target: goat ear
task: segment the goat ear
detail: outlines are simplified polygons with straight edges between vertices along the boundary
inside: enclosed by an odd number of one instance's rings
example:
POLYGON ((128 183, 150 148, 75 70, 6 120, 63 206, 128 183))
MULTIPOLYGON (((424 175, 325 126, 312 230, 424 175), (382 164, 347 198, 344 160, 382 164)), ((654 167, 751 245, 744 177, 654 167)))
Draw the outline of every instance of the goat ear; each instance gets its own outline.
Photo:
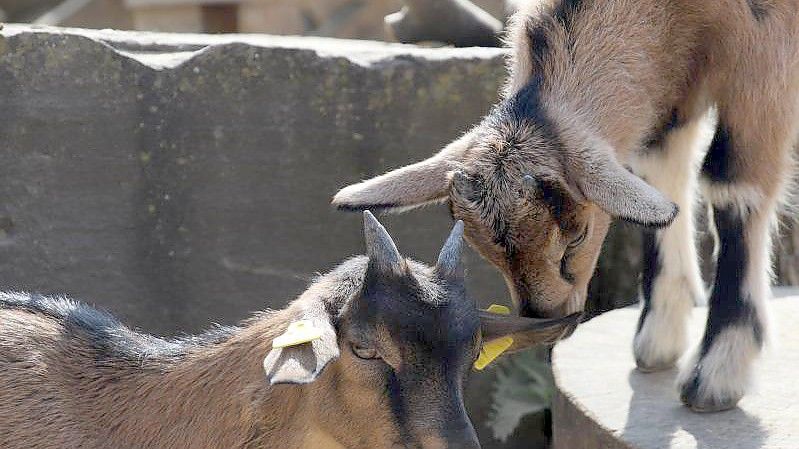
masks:
POLYGON ((308 384, 317 379, 327 365, 338 358, 340 353, 335 330, 325 312, 318 312, 319 317, 306 319, 312 326, 314 332, 317 332, 318 337, 310 341, 280 348, 274 348, 268 353, 263 362, 263 366, 267 377, 271 385, 282 384, 308 384))
POLYGON ((461 258, 463 242, 463 234, 464 226, 463 221, 458 220, 452 230, 439 255, 435 269, 437 274, 443 278, 446 279, 459 281, 463 279, 463 271, 461 258))
POLYGON ((600 149, 584 152, 578 165, 575 181, 584 197, 612 216, 647 226, 662 227, 669 225, 678 214, 678 207, 655 188, 620 165, 610 151, 605 149, 600 149))
POLYGON ((342 210, 374 210, 403 211, 431 203, 442 201, 448 197, 450 182, 449 175, 459 164, 472 141, 472 134, 470 133, 451 143, 434 156, 426 160, 392 171, 385 174, 341 189, 333 198, 332 204, 342 210))
POLYGON ((480 316, 483 341, 487 343, 498 338, 510 337, 514 340, 506 352, 515 352, 538 345, 553 344, 576 328, 582 314, 576 313, 559 319, 537 319, 504 315, 481 311, 480 316))
POLYGON ((375 270, 379 273, 401 273, 404 265, 403 260, 393 240, 386 230, 373 215, 369 210, 364 211, 364 235, 366 243, 366 250, 369 261, 369 270, 375 270))

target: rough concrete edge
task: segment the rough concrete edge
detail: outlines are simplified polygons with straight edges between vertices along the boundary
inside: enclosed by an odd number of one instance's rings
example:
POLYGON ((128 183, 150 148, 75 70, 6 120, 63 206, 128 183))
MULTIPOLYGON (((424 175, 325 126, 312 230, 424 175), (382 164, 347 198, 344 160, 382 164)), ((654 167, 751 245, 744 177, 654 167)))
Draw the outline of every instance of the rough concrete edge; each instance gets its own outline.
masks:
POLYGON ((557 388, 552 403, 552 424, 553 428, 552 439, 552 449, 637 449, 618 436, 616 432, 605 428, 588 412, 574 401, 570 395, 557 388))
MULTIPOLYGON (((563 389, 560 379, 560 371, 558 361, 559 354, 557 344, 552 352, 551 363, 554 382, 556 389, 552 408, 553 442, 552 449, 636 449, 621 438, 616 430, 606 428, 600 424, 600 420, 573 398, 571 394, 563 389), (564 431, 572 431, 579 428, 581 444, 577 447, 569 438, 568 445, 561 441, 564 431)), ((625 308, 638 308, 637 304, 625 308)))
POLYGON ((383 67, 399 60, 439 61, 454 60, 478 60, 491 61, 504 58, 507 53, 505 49, 475 47, 469 48, 425 48, 409 45, 360 40, 351 40, 314 37, 243 34, 222 35, 142 32, 133 31, 97 30, 18 24, 7 24, 0 34, 4 38, 16 38, 33 35, 64 36, 87 39, 101 44, 128 59, 133 59, 144 65, 157 70, 176 68, 202 54, 209 48, 240 44, 261 48, 281 48, 300 51, 313 51, 319 58, 341 58, 354 65, 365 67, 383 67), (169 53, 174 57, 164 57, 169 53))

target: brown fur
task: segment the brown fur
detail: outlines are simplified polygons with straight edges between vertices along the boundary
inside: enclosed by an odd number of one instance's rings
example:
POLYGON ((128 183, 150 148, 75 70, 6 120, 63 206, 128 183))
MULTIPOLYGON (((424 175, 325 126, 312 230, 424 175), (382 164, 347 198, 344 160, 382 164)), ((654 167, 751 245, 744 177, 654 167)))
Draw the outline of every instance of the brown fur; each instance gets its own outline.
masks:
POLYGON ((463 404, 463 385, 480 348, 481 333, 486 340, 512 335, 515 341, 512 350, 555 341, 575 326, 577 318, 547 321, 480 313, 465 294, 460 258, 463 226, 457 223, 433 268, 402 258, 385 229, 367 211, 365 229, 368 256, 352 258, 319 279, 284 310, 259 314, 236 327, 178 341, 168 341, 130 330, 106 314, 69 300, 0 292, 0 447, 7 449, 133 448, 172 449, 235 448, 476 449, 479 445, 463 404), (272 340, 286 330, 289 322, 310 319, 323 335, 313 342, 273 349, 272 340))
POLYGON ((404 209, 431 200, 451 200, 454 218, 465 220, 469 242, 503 272, 515 297, 523 293, 525 283, 536 296, 531 312, 557 316, 580 308, 607 227, 608 212, 589 203, 582 182, 594 153, 606 154, 623 164, 632 164, 648 139, 664 127, 674 111, 680 123, 701 119, 714 103, 752 154, 736 153, 734 163, 740 175, 735 182, 756 188, 765 198, 779 196, 790 165, 788 156, 796 135, 797 35, 799 28, 799 6, 791 0, 754 0, 764 17, 756 20, 746 0, 701 1, 697 0, 644 1, 636 0, 528 1, 513 18, 508 40, 514 49, 505 96, 508 100, 532 81, 539 82, 540 108, 556 128, 564 146, 557 149, 541 138, 538 128, 508 130, 501 118, 499 127, 487 120, 432 159, 343 189, 333 200, 341 208, 360 208, 384 205, 404 209), (541 200, 520 194, 524 174, 551 179, 578 204, 564 226, 541 200), (562 283, 553 264, 565 251, 573 230, 588 226, 588 238, 571 260, 575 281, 572 288, 562 283), (478 205, 456 188, 441 188, 442 172, 460 171, 481 181, 481 199, 490 198, 490 203, 478 205), (513 258, 495 244, 497 220, 503 220, 518 249, 513 258), (575 13, 567 12, 565 23, 562 15, 570 3, 578 5, 575 13))
POLYGON ((581 310, 610 218, 619 218, 654 227, 648 285, 644 285, 646 302, 635 345, 638 365, 646 371, 671 367, 685 348, 685 318, 693 301, 703 296, 696 262, 691 212, 700 146, 700 124, 717 117, 717 132, 701 170, 702 191, 722 224, 727 251, 721 252, 708 329, 693 366, 685 367, 681 383, 683 401, 698 411, 717 410, 734 406, 745 390, 752 359, 758 354, 765 335, 771 228, 792 169, 791 158, 799 124, 799 3, 793 0, 541 0, 524 3, 513 19, 508 38, 514 50, 503 100, 479 125, 433 158, 342 189, 332 201, 341 208, 354 209, 376 206, 402 210, 431 200, 449 201, 453 217, 464 220, 469 243, 501 271, 524 316, 557 316, 581 310), (673 227, 679 206, 686 211, 673 227))
POLYGON ((261 361, 270 350, 272 339, 283 332, 287 323, 301 317, 302 303, 320 290, 335 288, 336 279, 326 279, 287 309, 258 316, 246 322, 228 339, 218 344, 193 348, 178 358, 98 361, 99 356, 88 336, 70 331, 57 319, 23 310, 0 310, 0 447, 7 448, 223 448, 288 448, 319 447, 311 442, 322 439, 339 440, 341 434, 356 435, 363 440, 352 447, 383 447, 383 438, 393 430, 380 425, 389 421, 375 405, 383 402, 374 391, 364 388, 354 394, 341 394, 336 385, 345 376, 343 363, 333 364, 319 382, 303 387, 284 385, 271 387, 266 380, 261 361), (354 410, 369 410, 369 419, 342 422, 334 417, 350 407, 354 410), (369 429, 358 428, 358 422, 368 422, 369 429))

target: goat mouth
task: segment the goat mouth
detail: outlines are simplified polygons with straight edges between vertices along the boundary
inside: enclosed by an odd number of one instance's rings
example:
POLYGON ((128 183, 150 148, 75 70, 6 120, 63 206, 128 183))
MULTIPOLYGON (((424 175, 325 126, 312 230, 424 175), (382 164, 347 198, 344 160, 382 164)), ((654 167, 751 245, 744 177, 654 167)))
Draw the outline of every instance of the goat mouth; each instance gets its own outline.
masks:
POLYGON ((523 317, 544 320, 559 320, 561 319, 570 321, 570 323, 563 325, 563 329, 561 335, 556 339, 559 341, 568 338, 573 335, 584 316, 583 310, 577 311, 571 310, 568 304, 550 311, 543 312, 531 306, 530 302, 525 301, 520 304, 519 311, 519 315, 523 317))
POLYGON ((523 317, 529 318, 542 319, 550 319, 566 316, 559 314, 554 310, 548 313, 544 312, 537 308, 533 306, 533 302, 529 300, 521 300, 519 308, 519 315, 523 317))

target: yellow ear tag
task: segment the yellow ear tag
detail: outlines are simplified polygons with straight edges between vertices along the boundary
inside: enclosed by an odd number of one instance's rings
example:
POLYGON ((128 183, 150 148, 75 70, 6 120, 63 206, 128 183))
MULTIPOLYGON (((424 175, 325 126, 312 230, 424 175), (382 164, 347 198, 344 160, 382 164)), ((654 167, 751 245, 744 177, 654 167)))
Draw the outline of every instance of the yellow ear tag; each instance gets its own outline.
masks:
MULTIPOLYGON (((507 336, 494 339, 483 344, 478 358, 473 365, 476 370, 482 370, 503 353, 512 346, 514 341, 512 337, 507 336)), ((509 315, 511 312, 509 308, 502 305, 492 304, 487 310, 487 312, 504 315, 509 315)))
POLYGON ((281 348, 299 345, 321 338, 322 334, 321 330, 315 327, 313 323, 309 320, 300 320, 291 323, 283 334, 274 339, 272 345, 273 348, 281 348))

